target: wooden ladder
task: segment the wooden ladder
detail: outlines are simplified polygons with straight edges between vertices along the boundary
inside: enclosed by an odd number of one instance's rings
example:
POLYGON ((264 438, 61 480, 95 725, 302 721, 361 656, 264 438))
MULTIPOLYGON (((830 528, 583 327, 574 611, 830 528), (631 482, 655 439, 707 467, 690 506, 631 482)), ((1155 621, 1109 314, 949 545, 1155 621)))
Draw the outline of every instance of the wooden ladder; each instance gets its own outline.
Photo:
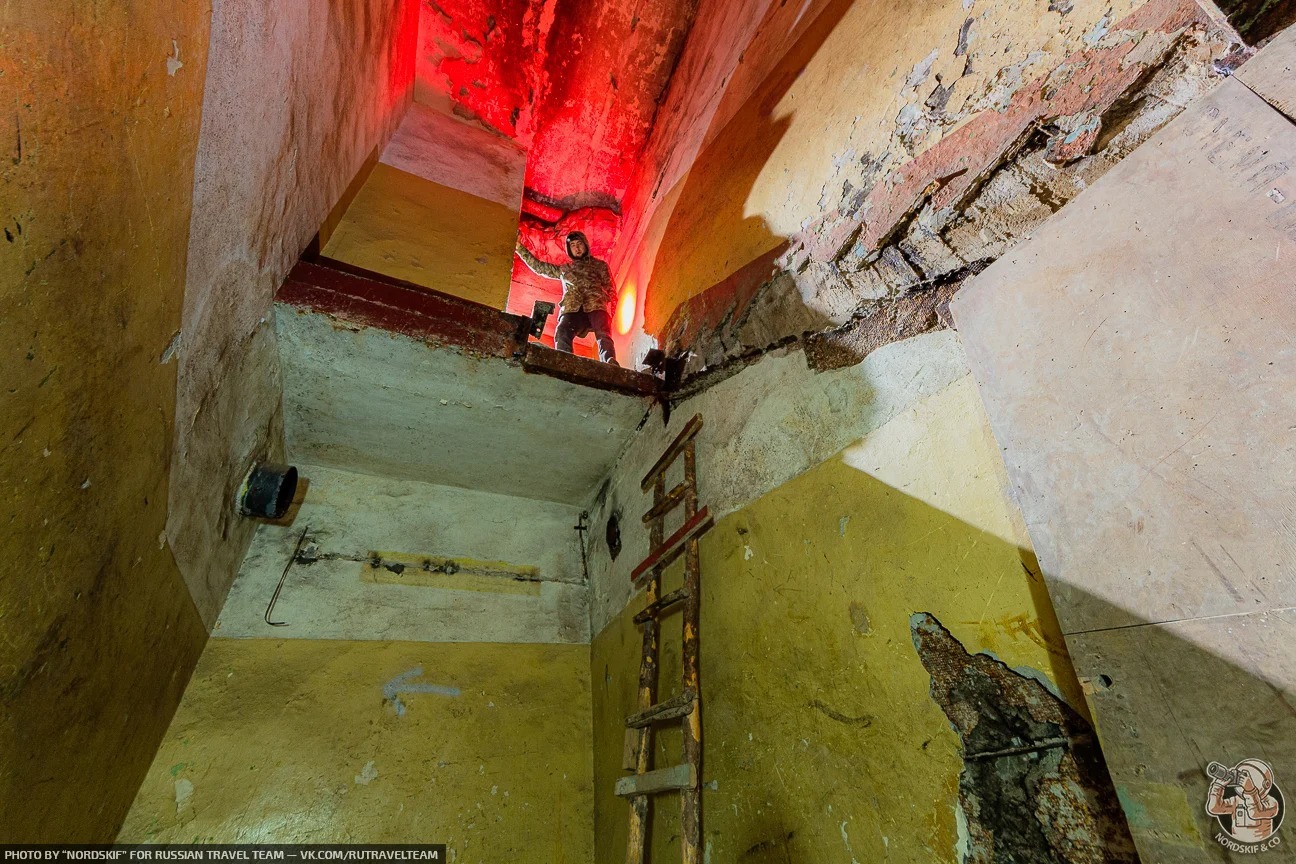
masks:
POLYGON ((702 427, 701 415, 693 416, 642 480, 641 490, 653 489, 653 505, 642 518, 649 527, 651 551, 630 577, 637 587, 647 581, 646 606, 633 620, 643 627, 637 710, 627 721, 624 769, 636 772, 617 781, 615 794, 631 799, 627 864, 644 864, 651 795, 678 790, 681 794, 681 848, 683 864, 701 864, 701 780, 702 734, 699 671, 699 619, 700 584, 698 540, 714 524, 707 508, 698 509, 694 439, 702 427), (681 604, 683 612, 682 692, 661 702, 655 702, 658 678, 659 617, 681 604), (652 725, 657 722, 682 718, 683 763, 667 768, 652 770, 652 725), (683 553, 685 561, 683 588, 662 596, 661 573, 683 553), (668 538, 664 538, 664 517, 682 503, 684 510, 684 524, 668 538), (684 459, 684 480, 666 492, 666 473, 682 452, 684 459))

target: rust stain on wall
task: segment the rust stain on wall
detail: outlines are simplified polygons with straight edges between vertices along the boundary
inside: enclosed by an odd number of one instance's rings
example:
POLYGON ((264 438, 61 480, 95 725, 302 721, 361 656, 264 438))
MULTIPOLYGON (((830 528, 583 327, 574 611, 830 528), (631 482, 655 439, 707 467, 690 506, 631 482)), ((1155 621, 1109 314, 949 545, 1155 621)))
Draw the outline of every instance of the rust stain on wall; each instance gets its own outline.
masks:
POLYGON ((1139 861, 1095 734, 1085 719, 1037 680, 1019 674, 987 654, 970 654, 932 614, 916 613, 910 620, 911 637, 921 662, 931 676, 931 697, 938 703, 960 740, 964 766, 959 779, 959 803, 966 823, 967 864, 1028 861, 1034 864, 1108 864, 1139 861))

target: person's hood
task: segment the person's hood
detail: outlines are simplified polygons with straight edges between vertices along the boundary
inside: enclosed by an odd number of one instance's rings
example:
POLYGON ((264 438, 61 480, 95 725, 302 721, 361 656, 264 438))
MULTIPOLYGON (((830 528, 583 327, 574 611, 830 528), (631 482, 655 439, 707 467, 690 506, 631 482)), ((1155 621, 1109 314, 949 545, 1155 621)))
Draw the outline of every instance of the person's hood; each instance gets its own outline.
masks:
POLYGON ((576 240, 582 241, 585 245, 586 249, 586 255, 581 257, 587 257, 590 253, 590 245, 586 236, 581 231, 573 231, 566 236, 565 245, 567 254, 574 259, 576 256, 572 255, 571 248, 572 243, 576 240))

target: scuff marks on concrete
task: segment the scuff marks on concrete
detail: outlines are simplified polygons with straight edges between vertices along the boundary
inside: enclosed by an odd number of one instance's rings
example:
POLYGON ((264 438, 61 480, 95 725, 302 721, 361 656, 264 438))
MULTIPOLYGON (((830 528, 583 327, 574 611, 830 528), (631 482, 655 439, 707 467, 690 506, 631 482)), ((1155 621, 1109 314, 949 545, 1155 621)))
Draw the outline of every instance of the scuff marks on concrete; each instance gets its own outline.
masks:
POLYGON ((930 694, 945 714, 961 742, 964 765, 959 778, 959 803, 966 826, 966 864, 989 864, 993 862, 1031 862, 1035 864, 1103 864, 1139 861, 1095 735, 1084 718, 1037 680, 1021 675, 987 654, 971 654, 929 613, 916 613, 910 619, 911 636, 921 662, 931 676, 930 694))
POLYGON ((809 702, 810 707, 832 720, 845 725, 851 725, 866 728, 873 724, 874 720, 873 715, 863 714, 858 716, 847 714, 835 709, 818 699, 809 702))

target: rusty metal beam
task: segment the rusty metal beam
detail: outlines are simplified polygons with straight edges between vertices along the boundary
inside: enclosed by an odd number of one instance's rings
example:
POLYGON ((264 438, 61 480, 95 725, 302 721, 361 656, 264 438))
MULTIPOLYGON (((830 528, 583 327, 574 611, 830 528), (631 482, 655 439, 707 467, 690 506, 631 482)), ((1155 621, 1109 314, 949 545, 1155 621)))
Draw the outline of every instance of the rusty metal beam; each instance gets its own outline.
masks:
POLYGON ((633 395, 652 397, 659 392, 661 382, 654 376, 566 352, 558 351, 534 342, 528 344, 522 362, 523 368, 526 372, 546 375, 590 387, 633 395))
POLYGON ((326 314, 341 321, 395 332, 431 343, 453 346, 478 356, 494 356, 513 360, 525 352, 529 319, 509 314, 487 306, 322 257, 299 261, 275 296, 276 302, 326 314))

